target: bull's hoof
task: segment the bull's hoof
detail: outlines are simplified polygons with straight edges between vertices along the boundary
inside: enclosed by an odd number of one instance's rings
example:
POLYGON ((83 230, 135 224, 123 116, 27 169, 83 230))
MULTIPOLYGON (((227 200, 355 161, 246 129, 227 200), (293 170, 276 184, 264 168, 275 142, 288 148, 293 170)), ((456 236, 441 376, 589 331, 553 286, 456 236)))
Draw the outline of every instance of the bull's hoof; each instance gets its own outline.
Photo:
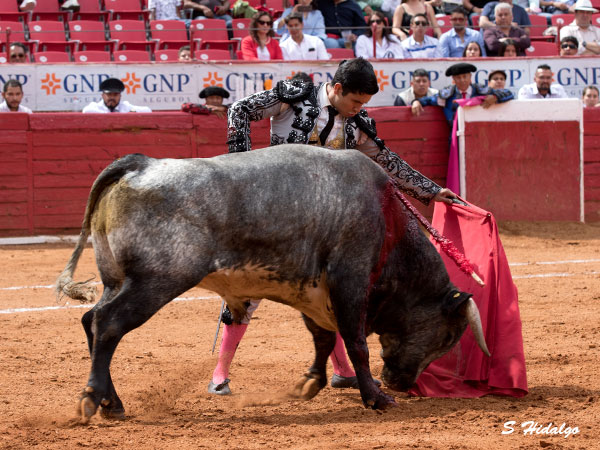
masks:
POLYGON ((112 408, 101 406, 99 411, 101 416, 105 419, 110 420, 125 420, 125 411, 123 407, 117 408, 112 408))
POLYGON ((369 399, 364 402, 365 407, 376 410, 383 410, 387 409, 391 407, 396 407, 397 405, 393 397, 386 394, 382 392, 378 392, 380 393, 374 398, 369 399))
POLYGON ((80 399, 78 408, 80 416, 80 422, 83 424, 88 424, 89 420, 96 412, 97 406, 93 400, 90 395, 94 390, 88 386, 80 399))
POLYGON ((302 377, 296 384, 293 391, 293 396, 300 399, 305 400, 309 400, 316 396, 320 390, 324 387, 324 383, 321 381, 319 375, 309 373, 302 376, 302 377))

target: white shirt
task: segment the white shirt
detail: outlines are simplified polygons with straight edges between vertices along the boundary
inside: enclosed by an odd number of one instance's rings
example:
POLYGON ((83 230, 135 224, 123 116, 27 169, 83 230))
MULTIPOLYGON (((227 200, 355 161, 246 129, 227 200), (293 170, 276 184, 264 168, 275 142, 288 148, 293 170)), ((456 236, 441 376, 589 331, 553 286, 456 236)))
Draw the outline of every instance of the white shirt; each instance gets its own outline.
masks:
POLYGON ((573 36, 578 39, 579 46, 578 50, 578 54, 583 54, 586 50, 581 43, 585 42, 593 42, 600 43, 600 28, 591 25, 585 30, 576 25, 575 21, 567 26, 561 28, 560 33, 560 40, 567 36, 573 36))
MULTIPOLYGON (((13 112, 9 108, 6 101, 5 101, 0 104, 0 112, 13 112)), ((17 111, 14 112, 21 112, 32 114, 32 110, 27 107, 20 104, 17 111)))
POLYGON ((319 37, 303 34, 303 39, 299 45, 291 36, 290 36, 284 40, 279 44, 282 51, 284 60, 325 60, 330 59, 330 55, 327 52, 324 43, 319 37))
POLYGON ((518 100, 525 99, 538 99, 561 98, 569 98, 564 89, 560 84, 551 84, 549 92, 545 97, 540 94, 536 83, 533 83, 522 86, 519 90, 518 95, 518 100))
MULTIPOLYGON (((377 42, 376 45, 377 58, 394 59, 404 59, 406 56, 401 43, 395 35, 388 35, 387 38, 382 39, 382 43, 377 42)), ((355 53, 356 57, 362 57, 368 59, 373 58, 373 38, 365 35, 360 35, 356 41, 355 53)))
POLYGON ((435 38, 425 35, 422 43, 418 43, 411 34, 406 40, 402 41, 402 45, 406 58, 438 58, 443 57, 439 45, 439 41, 435 38))
MULTIPOLYGON (((134 112, 147 113, 152 112, 150 108, 146 106, 137 106, 133 105, 126 101, 121 101, 117 106, 113 112, 122 113, 134 112)), ((111 113, 110 109, 105 105, 103 99, 98 102, 92 102, 83 108, 82 113, 111 113)))

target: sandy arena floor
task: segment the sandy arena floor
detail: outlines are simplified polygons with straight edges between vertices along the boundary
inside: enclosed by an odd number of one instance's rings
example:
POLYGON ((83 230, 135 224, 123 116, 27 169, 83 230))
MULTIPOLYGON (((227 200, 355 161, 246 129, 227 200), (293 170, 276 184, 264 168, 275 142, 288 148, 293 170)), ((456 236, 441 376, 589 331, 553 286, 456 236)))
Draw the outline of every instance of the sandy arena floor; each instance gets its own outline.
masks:
MULTIPOLYGON (((206 388, 217 357, 210 352, 221 302, 212 292, 194 289, 159 312, 148 323, 127 335, 118 348, 112 363, 113 380, 127 411, 127 421, 109 422, 95 415, 88 426, 75 425, 73 420, 79 393, 86 383, 91 366, 80 318, 88 306, 56 303, 51 286, 72 252, 72 245, 0 246, 0 449, 66 449, 85 448, 116 449, 154 448, 183 450, 200 448, 247 449, 262 448, 339 449, 428 448, 439 449, 600 448, 600 225, 502 223, 502 240, 510 263, 529 263, 510 267, 519 291, 530 394, 522 399, 491 397, 476 399, 410 398, 395 392, 399 407, 382 413, 364 409, 357 391, 326 388, 311 402, 289 401, 283 396, 312 361, 313 346, 297 311, 271 302, 263 302, 241 344, 231 372, 233 396, 224 398, 207 395, 206 388), (579 429, 569 437, 542 434, 524 435, 520 424, 529 421, 579 429), (502 434, 508 420, 516 422, 513 434, 502 434)), ((86 249, 75 276, 79 281, 96 274, 92 248, 86 249)), ((382 367, 377 336, 369 337, 373 375, 378 376, 382 367)))

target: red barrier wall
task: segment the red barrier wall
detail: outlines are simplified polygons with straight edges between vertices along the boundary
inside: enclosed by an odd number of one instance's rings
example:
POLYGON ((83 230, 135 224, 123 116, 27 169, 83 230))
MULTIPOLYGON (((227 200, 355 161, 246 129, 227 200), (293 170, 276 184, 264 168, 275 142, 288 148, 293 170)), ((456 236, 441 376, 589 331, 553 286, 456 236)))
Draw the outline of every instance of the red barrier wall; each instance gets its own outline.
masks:
MULTIPOLYGON (((180 113, 85 115, 78 113, 31 114, 2 114, 0 124, 0 236, 18 236, 52 234, 77 234, 79 230, 89 189, 98 173, 117 157, 137 152, 156 157, 209 157, 226 152, 225 138, 226 122, 213 116, 196 116, 180 113)), ((444 186, 448 154, 448 128, 440 108, 428 108, 420 118, 413 118, 408 108, 370 108, 370 115, 376 120, 379 134, 390 148, 398 153, 413 166, 438 183, 444 186)), ((600 109, 585 112, 585 204, 587 221, 600 221, 600 109)), ((268 120, 252 125, 253 148, 268 146, 268 120)), ((427 215, 432 214, 430 208, 419 208, 427 215)))

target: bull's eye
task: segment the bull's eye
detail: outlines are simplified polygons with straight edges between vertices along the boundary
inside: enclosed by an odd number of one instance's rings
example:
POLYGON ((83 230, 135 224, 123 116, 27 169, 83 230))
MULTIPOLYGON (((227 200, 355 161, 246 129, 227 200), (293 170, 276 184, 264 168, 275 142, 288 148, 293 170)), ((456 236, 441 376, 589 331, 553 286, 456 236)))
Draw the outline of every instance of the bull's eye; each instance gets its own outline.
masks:
POLYGON ((448 346, 452 345, 454 339, 454 335, 452 333, 448 333, 444 341, 444 346, 448 346))

